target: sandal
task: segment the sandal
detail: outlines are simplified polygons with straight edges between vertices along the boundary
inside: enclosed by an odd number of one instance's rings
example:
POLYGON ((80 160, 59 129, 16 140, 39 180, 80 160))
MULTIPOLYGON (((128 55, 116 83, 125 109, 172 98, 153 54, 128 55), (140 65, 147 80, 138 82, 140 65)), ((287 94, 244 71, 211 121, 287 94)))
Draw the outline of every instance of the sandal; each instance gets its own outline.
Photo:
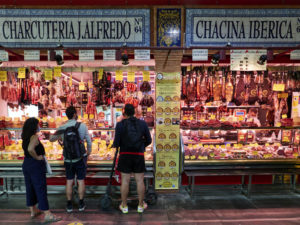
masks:
POLYGON ((37 217, 43 213, 39 210, 38 209, 35 213, 34 211, 34 214, 31 214, 30 218, 33 219, 37 217))
POLYGON ((143 213, 145 209, 146 210, 148 207, 148 206, 146 202, 143 202, 143 206, 138 205, 137 211, 139 212, 137 213, 143 213))
POLYGON ((62 218, 57 216, 53 214, 48 215, 50 216, 45 216, 44 221, 44 225, 46 223, 57 222, 61 220, 62 220, 62 218))
POLYGON ((128 212, 128 206, 124 207, 122 206, 122 202, 119 207, 119 208, 123 214, 127 214, 128 212))

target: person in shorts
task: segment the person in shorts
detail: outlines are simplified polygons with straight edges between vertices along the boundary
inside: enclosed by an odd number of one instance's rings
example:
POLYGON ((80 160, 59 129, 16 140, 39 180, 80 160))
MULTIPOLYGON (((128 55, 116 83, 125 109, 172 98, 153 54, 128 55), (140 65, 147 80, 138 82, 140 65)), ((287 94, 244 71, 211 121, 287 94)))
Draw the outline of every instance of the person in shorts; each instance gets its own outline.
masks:
MULTIPOLYGON (((66 187, 67 205, 66 209, 69 213, 73 211, 72 196, 72 189, 75 176, 77 177, 78 184, 79 204, 79 211, 84 211, 86 207, 84 200, 85 189, 85 185, 84 180, 86 176, 87 162, 87 158, 91 152, 91 145, 92 147, 91 139, 89 135, 88 130, 85 124, 81 123, 78 128, 78 133, 81 140, 87 142, 87 152, 85 156, 81 158, 73 159, 71 161, 64 158, 64 162, 66 174, 67 181, 66 183, 66 187)), ((66 109, 66 114, 69 120, 63 125, 59 127, 56 133, 50 137, 50 141, 53 142, 57 140, 63 140, 64 135, 62 131, 69 127, 75 126, 77 122, 77 114, 76 110, 72 105, 66 109)))
POLYGON ((134 175, 137 185, 137 189, 139 201, 137 212, 141 213, 147 208, 147 204, 144 201, 145 188, 144 181, 144 172, 146 171, 144 155, 145 149, 147 146, 151 144, 152 140, 147 124, 143 121, 138 119, 134 116, 135 114, 135 110, 134 106, 130 104, 126 104, 124 111, 124 116, 123 120, 117 123, 115 131, 115 136, 113 146, 120 149, 120 154, 118 162, 117 170, 121 172, 121 194, 122 202, 119 208, 124 213, 128 213, 127 198, 129 190, 129 185, 131 174, 135 174, 134 175), (136 129, 132 134, 137 133, 134 138, 127 135, 131 133, 127 131, 130 127, 136 129), (130 148, 128 143, 135 138, 137 148, 130 148))

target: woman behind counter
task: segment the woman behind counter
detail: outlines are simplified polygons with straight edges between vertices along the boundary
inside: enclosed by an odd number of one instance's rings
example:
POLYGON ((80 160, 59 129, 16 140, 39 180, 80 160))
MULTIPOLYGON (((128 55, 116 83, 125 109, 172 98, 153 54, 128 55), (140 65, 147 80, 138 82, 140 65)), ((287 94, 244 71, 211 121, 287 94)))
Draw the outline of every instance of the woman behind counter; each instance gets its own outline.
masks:
POLYGON ((38 123, 40 122, 35 118, 30 118, 25 121, 22 132, 22 141, 23 139, 22 147, 24 151, 24 161, 22 167, 25 180, 26 188, 26 199, 27 205, 30 209, 32 219, 40 215, 42 210, 44 213, 44 222, 55 222, 61 220, 61 219, 50 212, 48 202, 47 195, 46 172, 46 166, 44 158, 45 152, 44 148, 42 144, 39 140, 37 134, 40 129, 38 123), (38 202, 38 210, 36 206, 38 202))

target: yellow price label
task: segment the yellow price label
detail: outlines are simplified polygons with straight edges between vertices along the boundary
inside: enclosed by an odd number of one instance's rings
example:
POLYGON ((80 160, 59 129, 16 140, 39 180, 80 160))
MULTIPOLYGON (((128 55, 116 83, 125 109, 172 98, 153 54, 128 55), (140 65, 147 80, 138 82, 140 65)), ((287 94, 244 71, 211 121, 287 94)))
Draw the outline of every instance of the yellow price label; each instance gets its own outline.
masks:
POLYGON ((226 120, 223 116, 220 120, 222 122, 226 122, 226 120))
POLYGON ((268 147, 269 145, 269 143, 266 143, 265 146, 268 147))
POLYGON ((193 148, 193 145, 192 144, 188 144, 189 149, 190 148, 193 148))
POLYGON ((204 148, 209 148, 209 146, 208 145, 204 145, 204 148))
POLYGON ((253 153, 252 151, 253 155, 258 155, 258 151, 253 151, 253 153))
POLYGON ((189 160, 190 158, 189 154, 188 156, 187 154, 185 157, 185 160, 189 160))
POLYGON ((143 81, 148 81, 149 83, 150 79, 150 72, 148 71, 143 71, 143 81))
POLYGON ((94 114, 89 114, 89 119, 94 119, 94 114))
POLYGON ((225 153, 221 153, 220 155, 222 158, 226 157, 226 154, 225 153))
POLYGON ((278 98, 288 98, 288 93, 278 93, 278 98))
POLYGON ((298 157, 300 155, 297 153, 293 153, 294 158, 295 157, 298 157))
POLYGON ((282 119, 286 119, 287 118, 287 114, 283 114, 282 117, 282 119))
POLYGON ((147 110, 147 112, 152 112, 152 108, 150 107, 148 107, 147 110))
POLYGON ((214 153, 210 153, 210 157, 214 157, 216 155, 214 153))
POLYGON ((273 91, 281 91, 281 92, 285 90, 285 84, 274 84, 273 87, 273 91))
POLYGON ((243 144, 238 144, 238 147, 241 148, 243 147, 243 144))
POLYGON ((72 74, 69 79, 69 85, 71 88, 72 84, 72 74))
POLYGON ((127 75, 127 82, 135 82, 135 72, 128 72, 127 75))
POLYGON ((220 145, 216 145, 216 148, 220 148, 220 145))
POLYGON ((0 81, 7 81, 7 71, 0 71, 0 81))
POLYGON ((210 114, 210 119, 213 120, 217 119, 216 118, 216 115, 212 114, 211 116, 210 114))
POLYGON ((221 148, 224 149, 226 148, 225 145, 221 145, 221 148))
POLYGON ((103 76, 104 69, 102 68, 99 69, 98 80, 102 80, 103 76))
POLYGON ((198 159, 201 160, 207 160, 207 156, 198 156, 198 159))
POLYGON ((22 68, 18 68, 18 78, 21 79, 25 79, 26 75, 26 68, 24 67, 22 68))
POLYGON ((45 79, 46 80, 51 81, 52 79, 53 73, 51 69, 47 69, 44 71, 45 79))
POLYGON ((192 155, 191 158, 192 160, 196 159, 195 155, 192 155))
POLYGON ((234 148, 238 148, 238 144, 234 144, 234 148))
POLYGON ((231 147, 231 144, 227 143, 229 144, 226 144, 226 147, 231 147))
POLYGON ((188 118, 191 120, 193 120, 194 119, 192 115, 188 118))
POLYGON ((239 116, 238 119, 239 121, 243 121, 245 119, 241 116, 239 116))
POLYGON ((116 81, 123 81, 123 71, 122 70, 118 70, 115 72, 116 76, 116 81))
POLYGON ((81 91, 85 90, 85 83, 84 82, 80 82, 79 85, 79 90, 81 91))
POLYGON ((62 71, 61 67, 54 67, 54 77, 61 77, 61 73, 62 71))
POLYGON ((88 119, 88 114, 84 114, 84 118, 83 116, 84 119, 88 119))

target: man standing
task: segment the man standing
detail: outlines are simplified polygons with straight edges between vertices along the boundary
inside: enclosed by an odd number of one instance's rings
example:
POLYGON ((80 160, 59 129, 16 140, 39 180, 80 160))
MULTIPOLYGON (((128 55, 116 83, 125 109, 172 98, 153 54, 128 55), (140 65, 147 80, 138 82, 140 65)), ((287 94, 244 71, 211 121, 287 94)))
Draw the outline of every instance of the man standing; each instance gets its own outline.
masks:
POLYGON ((137 210, 140 214, 147 208, 147 204, 144 201, 145 186, 144 183, 144 173, 146 170, 145 165, 145 161, 144 157, 145 147, 151 144, 152 140, 149 130, 145 122, 134 117, 135 111, 134 106, 130 104, 125 104, 124 117, 122 121, 117 123, 116 128, 114 141, 113 146, 120 149, 120 155, 117 168, 121 173, 122 178, 121 185, 121 194, 122 202, 119 208, 124 213, 128 213, 127 198, 129 190, 129 185, 131 174, 133 172, 137 185, 137 189, 139 200, 139 204, 137 210))
MULTIPOLYGON (((91 152, 91 139, 89 135, 88 130, 85 124, 77 122, 77 114, 76 110, 72 105, 66 109, 66 114, 69 120, 65 124, 58 128, 56 133, 50 137, 50 141, 53 142, 57 140, 61 140, 64 141, 64 160, 67 181, 66 183, 66 187, 67 205, 66 209, 69 213, 73 211, 72 198, 72 192, 73 182, 76 174, 78 183, 79 203, 79 211, 84 211, 86 207, 84 202, 85 186, 84 180, 86 175, 87 163, 87 158, 91 152), (72 157, 68 156, 68 152, 66 145, 68 144, 64 140, 65 132, 70 129, 74 131, 73 134, 75 133, 79 137, 80 145, 84 145, 83 144, 84 139, 87 143, 87 152, 85 152, 84 147, 82 152, 76 157, 72 157)), ((75 145, 72 149, 76 149, 75 145)))

